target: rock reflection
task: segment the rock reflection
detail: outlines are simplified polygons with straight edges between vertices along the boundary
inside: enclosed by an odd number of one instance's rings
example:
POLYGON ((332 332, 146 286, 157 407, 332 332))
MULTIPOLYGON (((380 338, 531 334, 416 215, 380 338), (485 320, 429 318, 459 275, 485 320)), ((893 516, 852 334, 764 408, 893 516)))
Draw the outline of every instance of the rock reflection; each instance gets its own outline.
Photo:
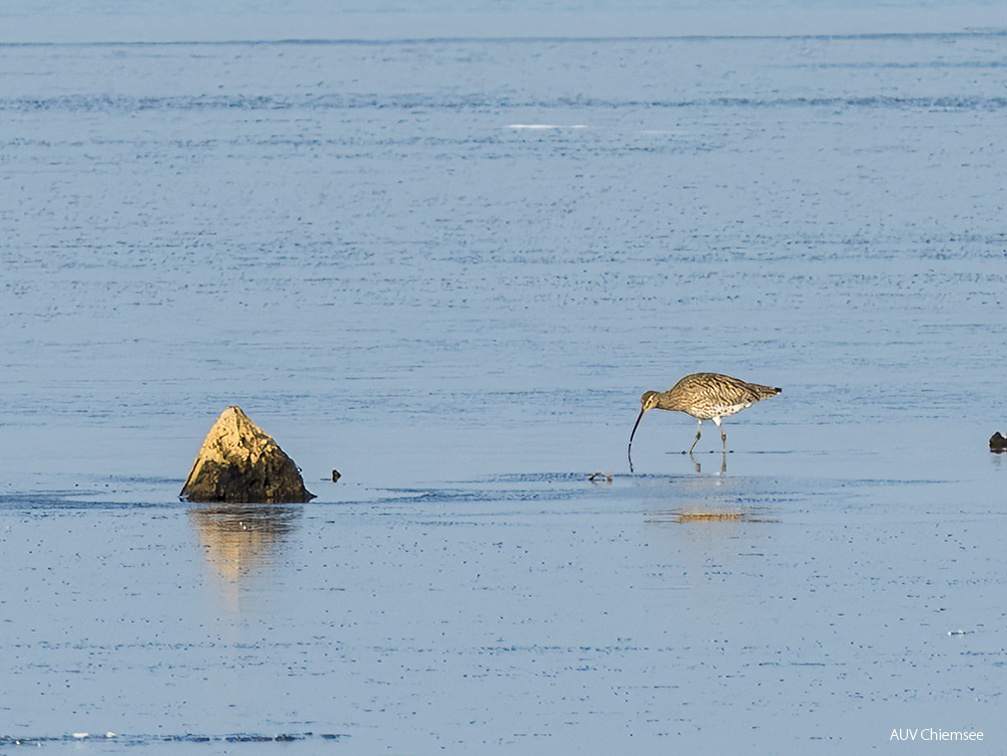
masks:
POLYGON ((289 536, 297 526, 297 521, 301 515, 301 506, 283 505, 213 504, 190 508, 188 513, 203 547, 207 560, 226 587, 225 603, 232 609, 237 610, 238 588, 260 568, 274 564, 285 549, 289 536))

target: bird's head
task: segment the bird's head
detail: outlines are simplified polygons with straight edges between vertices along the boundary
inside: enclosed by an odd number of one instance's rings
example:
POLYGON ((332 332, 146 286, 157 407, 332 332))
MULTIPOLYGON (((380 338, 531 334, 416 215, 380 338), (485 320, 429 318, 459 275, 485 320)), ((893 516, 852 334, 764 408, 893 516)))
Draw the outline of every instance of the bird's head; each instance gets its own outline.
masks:
POLYGON ((659 393, 655 391, 646 391, 641 398, 641 403, 642 407, 641 412, 645 412, 657 406, 659 399, 659 393))

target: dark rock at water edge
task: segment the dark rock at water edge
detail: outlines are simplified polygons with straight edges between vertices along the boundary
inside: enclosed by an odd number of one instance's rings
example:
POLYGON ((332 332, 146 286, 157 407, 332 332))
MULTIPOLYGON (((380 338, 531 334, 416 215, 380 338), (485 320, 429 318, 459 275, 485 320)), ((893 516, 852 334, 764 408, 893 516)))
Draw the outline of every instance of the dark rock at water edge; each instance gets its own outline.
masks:
POLYGON ((305 487, 297 466, 272 438, 252 422, 238 406, 231 406, 224 410, 207 435, 180 494, 181 498, 196 502, 277 503, 309 502, 314 496, 305 487))
POLYGON ((990 452, 1007 452, 1007 439, 1000 432, 996 432, 989 440, 990 452))

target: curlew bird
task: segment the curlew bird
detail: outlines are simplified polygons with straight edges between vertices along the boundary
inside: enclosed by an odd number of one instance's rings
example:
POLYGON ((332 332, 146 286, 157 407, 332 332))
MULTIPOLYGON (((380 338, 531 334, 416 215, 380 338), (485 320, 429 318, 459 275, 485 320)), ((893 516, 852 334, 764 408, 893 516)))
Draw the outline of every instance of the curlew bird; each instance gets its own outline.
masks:
POLYGON ((726 453, 726 435, 721 424, 721 418, 735 414, 761 400, 779 394, 783 389, 746 382, 726 375, 714 373, 696 373, 685 376, 666 392, 646 391, 641 398, 642 408, 631 433, 628 450, 630 466, 632 472, 631 448, 634 435, 645 413, 652 408, 686 413, 698 420, 697 434, 689 451, 690 455, 701 436, 702 420, 712 420, 720 429, 724 452, 726 453))

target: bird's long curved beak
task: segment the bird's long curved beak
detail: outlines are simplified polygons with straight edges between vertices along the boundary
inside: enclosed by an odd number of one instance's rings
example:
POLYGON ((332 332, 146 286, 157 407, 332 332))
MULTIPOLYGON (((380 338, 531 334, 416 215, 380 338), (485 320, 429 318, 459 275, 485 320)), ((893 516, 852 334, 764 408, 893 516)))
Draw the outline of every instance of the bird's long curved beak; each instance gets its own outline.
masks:
POLYGON ((631 449, 634 436, 642 418, 646 412, 648 408, 642 408, 634 425, 631 434, 627 450, 630 472, 633 472, 633 467, 631 455, 631 449))

